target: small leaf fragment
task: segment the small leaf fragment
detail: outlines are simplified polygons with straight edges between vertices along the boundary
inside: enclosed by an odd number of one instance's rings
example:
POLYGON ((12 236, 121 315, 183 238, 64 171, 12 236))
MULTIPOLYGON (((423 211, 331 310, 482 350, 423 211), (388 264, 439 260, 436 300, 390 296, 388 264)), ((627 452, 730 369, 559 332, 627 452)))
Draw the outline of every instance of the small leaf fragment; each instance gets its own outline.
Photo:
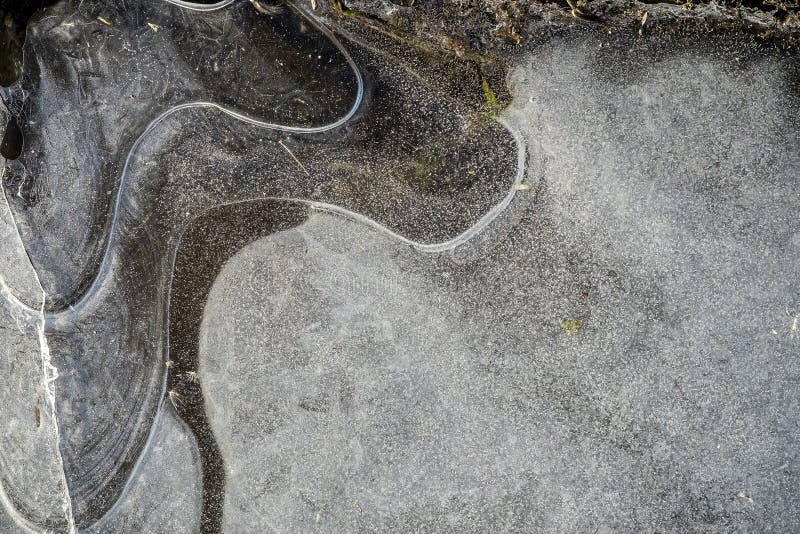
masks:
POLYGON ((577 335, 579 331, 582 327, 582 322, 576 319, 570 320, 566 319, 562 319, 561 324, 562 330, 568 334, 573 336, 577 335))

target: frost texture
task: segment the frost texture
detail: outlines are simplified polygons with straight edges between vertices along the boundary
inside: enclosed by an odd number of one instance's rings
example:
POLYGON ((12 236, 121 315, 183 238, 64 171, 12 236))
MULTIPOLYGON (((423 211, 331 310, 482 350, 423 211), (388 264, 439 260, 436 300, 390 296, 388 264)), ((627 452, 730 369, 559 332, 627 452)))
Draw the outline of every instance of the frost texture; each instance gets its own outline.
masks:
POLYGON ((182 236, 192 220, 221 206, 267 199, 288 199, 291 210, 267 201, 258 208, 271 214, 263 233, 276 230, 290 211, 329 210, 384 228, 411 245, 441 250, 463 241, 492 218, 512 198, 511 185, 521 177, 520 146, 504 125, 437 90, 437 86, 385 53, 351 41, 346 47, 299 8, 289 5, 264 15, 244 1, 203 12, 164 2, 85 1, 74 7, 62 2, 31 25, 27 36, 22 79, 2 92, 4 105, 20 126, 26 144, 20 158, 6 163, 2 184, 23 243, 46 294, 44 340, 59 377, 54 386, 58 423, 56 430, 71 510, 42 505, 33 513, 25 508, 39 489, 34 483, 9 498, 30 522, 66 529, 93 524, 114 505, 147 443, 158 407, 164 402, 170 359, 169 318, 173 266, 182 236))
MULTIPOLYGON (((422 57, 402 57, 349 36, 341 41, 364 76, 362 102, 357 76, 342 49, 295 10, 262 16, 245 1, 211 13, 127 0, 127 15, 115 4, 60 5, 33 25, 21 84, 3 91, 3 99, 25 131, 26 151, 4 167, 3 186, 27 251, 47 293, 46 340, 57 372, 55 417, 44 407, 40 288, 29 279, 30 298, 3 301, 2 477, 15 521, 69 531, 64 478, 78 529, 97 532, 266 530, 489 531, 798 531, 797 409, 800 236, 798 229, 797 58, 748 35, 625 35, 583 30, 544 38, 513 71, 515 102, 503 115, 531 148, 526 190, 519 187, 521 147, 507 128, 450 93, 422 57), (348 120, 327 132, 303 133, 259 127, 212 106, 175 109, 185 95, 287 126, 312 129, 348 120), (231 49, 228 37, 257 69, 233 68, 214 80, 212 52, 231 49), (276 70, 255 84, 253 76, 290 58, 299 49, 290 81, 276 70), (246 44, 270 32, 280 36, 262 50, 246 44), (179 37, 220 29, 183 49, 179 37), (574 336, 562 331, 563 320, 581 322, 574 336), (228 85, 249 88, 225 102, 228 85), (306 116, 285 110, 293 106, 312 106, 306 116)), ((1 255, 13 294, 27 286, 23 248, 1 255)))
POLYGON ((796 531, 800 526, 797 408, 800 243, 797 134, 798 58, 758 49, 751 37, 727 36, 673 42, 577 33, 545 42, 514 70, 515 101, 505 116, 532 148, 529 174, 543 177, 537 196, 521 191, 504 215, 454 254, 425 255, 375 230, 338 217, 314 212, 307 221, 246 246, 224 265, 210 292, 200 332, 199 371, 209 421, 227 470, 221 531, 430 532, 489 532, 796 531), (575 336, 563 331, 561 320, 582 321, 575 336))

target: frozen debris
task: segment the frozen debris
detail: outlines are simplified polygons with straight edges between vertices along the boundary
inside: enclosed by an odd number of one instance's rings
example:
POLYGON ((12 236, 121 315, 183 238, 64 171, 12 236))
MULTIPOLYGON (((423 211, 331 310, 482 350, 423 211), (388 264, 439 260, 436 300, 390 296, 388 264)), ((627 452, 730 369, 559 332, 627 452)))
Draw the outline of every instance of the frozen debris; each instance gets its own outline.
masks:
POLYGON ((582 327, 582 322, 576 319, 570 320, 566 319, 562 319, 561 324, 562 330, 566 333, 573 336, 577 335, 579 331, 582 327))
POLYGON ((182 397, 180 393, 174 390, 170 390, 168 393, 169 398, 172 404, 176 411, 178 410, 178 405, 179 405, 181 401, 181 397, 182 397))
POLYGON ((259 13, 272 16, 278 15, 283 12, 283 8, 278 5, 270 5, 264 0, 250 0, 251 3, 259 13))
POLYGON ((279 143, 286 151, 303 171, 307 176, 311 177, 310 173, 298 158, 294 154, 283 142, 284 141, 279 141, 279 143))
POLYGON ((566 0, 571 10, 571 15, 575 18, 579 18, 581 19, 586 18, 586 14, 576 7, 576 5, 570 0, 566 0))
POLYGON ((795 310, 790 310, 788 306, 786 308, 786 314, 790 319, 789 324, 783 323, 780 327, 771 329, 771 333, 774 335, 780 335, 781 332, 785 332, 784 328, 788 329, 788 337, 793 339, 797 336, 798 328, 800 325, 800 314, 797 314, 795 310))
POLYGON ((198 383, 199 381, 198 377, 197 372, 193 371, 189 371, 185 373, 184 374, 184 375, 189 382, 192 383, 198 383))
POLYGON ((482 87, 484 94, 486 105, 486 109, 489 114, 493 115, 497 115, 501 111, 501 107, 497 98, 490 86, 487 79, 483 77, 482 83, 482 87))

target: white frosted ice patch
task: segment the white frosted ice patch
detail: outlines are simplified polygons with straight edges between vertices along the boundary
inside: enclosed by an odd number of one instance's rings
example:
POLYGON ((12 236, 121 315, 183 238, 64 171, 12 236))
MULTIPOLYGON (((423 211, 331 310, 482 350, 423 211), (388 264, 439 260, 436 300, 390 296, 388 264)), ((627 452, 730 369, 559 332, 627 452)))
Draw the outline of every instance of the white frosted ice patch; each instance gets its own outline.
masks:
POLYGON ((146 451, 133 473, 117 503, 101 520, 90 527, 80 531, 89 534, 124 533, 172 534, 191 534, 199 532, 202 501, 202 481, 196 441, 187 427, 175 414, 171 406, 165 405, 160 412, 146 451))
POLYGON ((431 286, 402 267, 397 256, 426 256, 369 228, 337 216, 316 213, 304 226, 266 238, 246 247, 226 264, 212 289, 201 335, 200 372, 209 418, 227 470, 223 531, 349 531, 368 528, 408 531, 433 525, 439 528, 464 528, 475 523, 488 528, 515 507, 515 514, 537 512, 516 509, 525 481, 517 476, 517 467, 529 453, 526 435, 515 432, 514 422, 494 406, 488 383, 477 379, 483 362, 475 350, 466 344, 457 310, 444 294, 433 294, 431 286), (510 508, 491 511, 486 503, 507 502, 510 508))
MULTIPOLYGON (((14 296, 28 307, 37 308, 41 307, 42 290, 32 266, 23 246, 7 203, 2 187, 0 185, 0 279, 10 290, 14 296)), ((0 169, 5 161, 0 156, 0 169)))
MULTIPOLYGON (((43 291, 22 244, 3 192, 0 186, 0 497, 9 521, 19 529, 38 528, 34 525, 46 525, 57 530, 69 530, 71 526, 71 513, 58 444, 59 438, 52 387, 56 372, 49 364, 49 354, 43 332, 43 315, 40 309, 43 301, 43 291)), ((6 161, 0 157, 0 169, 6 161)))

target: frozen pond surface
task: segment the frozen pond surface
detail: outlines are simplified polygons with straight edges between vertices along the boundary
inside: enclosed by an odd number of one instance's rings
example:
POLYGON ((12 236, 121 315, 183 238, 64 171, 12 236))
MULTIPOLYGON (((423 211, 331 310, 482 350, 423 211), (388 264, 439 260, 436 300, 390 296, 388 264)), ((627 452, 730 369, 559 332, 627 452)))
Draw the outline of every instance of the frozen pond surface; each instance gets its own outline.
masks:
POLYGON ((87 1, 77 12, 58 11, 36 23, 28 38, 38 65, 2 96, 26 137, 22 156, 5 164, 0 260, 5 289, 0 311, 3 435, 0 462, 9 533, 23 525, 96 532, 385 531, 508 531, 797 530, 800 526, 798 496, 798 337, 800 249, 797 60, 788 53, 743 34, 645 36, 578 30, 550 35, 514 62, 511 72, 512 103, 497 122, 424 64, 346 39, 339 42, 291 9, 269 18, 241 3, 205 15, 154 2, 127 10, 87 1), (261 122, 253 125, 210 106, 170 111, 186 102, 211 102, 261 122), (230 51, 278 44, 285 48, 251 54, 230 51), (64 53, 77 34, 91 46, 64 53))

